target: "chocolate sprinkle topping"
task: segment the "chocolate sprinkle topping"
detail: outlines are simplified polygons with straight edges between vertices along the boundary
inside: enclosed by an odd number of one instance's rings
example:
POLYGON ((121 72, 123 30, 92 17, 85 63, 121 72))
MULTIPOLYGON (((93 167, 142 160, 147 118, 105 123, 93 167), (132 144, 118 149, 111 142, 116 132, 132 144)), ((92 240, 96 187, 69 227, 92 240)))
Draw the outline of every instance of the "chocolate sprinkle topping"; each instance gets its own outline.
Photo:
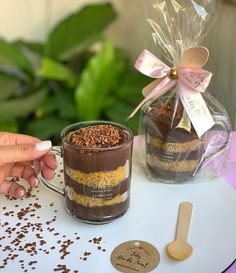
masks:
MULTIPOLYGON (((175 105, 175 101, 172 99, 169 100, 161 102, 158 106, 153 109, 153 114, 155 114, 157 116, 163 116, 167 118, 172 118, 174 113, 175 105)), ((183 113, 183 106, 181 102, 179 102, 177 108, 175 115, 175 116, 179 121, 182 117, 183 113)))
POLYGON ((106 148, 115 146, 119 145, 122 141, 122 137, 119 129, 110 125, 92 125, 94 126, 90 126, 78 129, 79 130, 75 131, 70 134, 69 141, 73 144, 79 147, 98 148, 106 148))

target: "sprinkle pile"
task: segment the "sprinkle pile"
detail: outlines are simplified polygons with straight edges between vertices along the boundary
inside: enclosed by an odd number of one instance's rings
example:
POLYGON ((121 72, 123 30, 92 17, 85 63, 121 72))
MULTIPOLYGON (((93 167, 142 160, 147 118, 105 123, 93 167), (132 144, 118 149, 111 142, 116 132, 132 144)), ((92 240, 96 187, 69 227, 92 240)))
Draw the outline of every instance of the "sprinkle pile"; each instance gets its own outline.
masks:
POLYGON ((73 144, 79 147, 96 148, 104 148, 113 147, 119 145, 122 141, 122 137, 121 133, 119 129, 110 125, 92 125, 94 126, 90 126, 78 129, 78 130, 71 133, 69 137, 69 141, 73 144))

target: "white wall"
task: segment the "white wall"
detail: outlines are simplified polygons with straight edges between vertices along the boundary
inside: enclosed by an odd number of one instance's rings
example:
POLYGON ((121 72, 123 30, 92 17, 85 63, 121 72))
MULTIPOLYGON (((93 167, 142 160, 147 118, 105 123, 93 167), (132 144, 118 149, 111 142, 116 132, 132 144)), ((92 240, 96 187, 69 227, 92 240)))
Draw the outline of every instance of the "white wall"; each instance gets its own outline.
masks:
POLYGON ((77 9, 85 3, 96 2, 103 2, 100 0, 93 1, 91 0, 0 0, 0 36, 3 36, 11 40, 18 38, 23 38, 29 40, 42 40, 44 39, 49 27, 51 27, 56 22, 67 14, 77 9))

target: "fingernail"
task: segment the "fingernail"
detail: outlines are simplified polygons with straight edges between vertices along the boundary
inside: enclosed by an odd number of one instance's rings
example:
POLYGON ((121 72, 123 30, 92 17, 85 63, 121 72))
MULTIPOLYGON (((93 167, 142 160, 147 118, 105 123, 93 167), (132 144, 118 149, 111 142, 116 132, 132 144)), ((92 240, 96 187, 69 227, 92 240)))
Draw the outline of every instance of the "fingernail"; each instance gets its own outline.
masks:
POLYGON ((19 197, 23 197, 25 194, 25 190, 23 189, 21 189, 17 192, 19 193, 19 197))
POLYGON ((36 150, 38 151, 42 151, 49 150, 52 146, 52 144, 50 140, 46 140, 48 141, 43 141, 36 144, 36 150))
POLYGON ((34 181, 35 181, 35 186, 38 186, 39 182, 39 181, 36 177, 34 181))

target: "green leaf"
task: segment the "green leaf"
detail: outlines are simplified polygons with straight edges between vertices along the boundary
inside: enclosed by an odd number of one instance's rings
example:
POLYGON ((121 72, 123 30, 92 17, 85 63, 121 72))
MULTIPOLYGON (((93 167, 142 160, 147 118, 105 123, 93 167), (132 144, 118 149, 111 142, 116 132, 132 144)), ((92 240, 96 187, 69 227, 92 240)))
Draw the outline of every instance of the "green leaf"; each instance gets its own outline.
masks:
POLYGON ((27 42, 22 40, 18 40, 13 43, 16 48, 21 51, 30 63, 33 71, 34 73, 39 69, 41 62, 42 57, 44 53, 44 45, 40 43, 36 42, 27 42))
POLYGON ((32 74, 32 68, 29 61, 27 59, 15 45, 8 43, 2 39, 0 37, 0 65, 5 67, 9 67, 14 69, 17 68, 21 69, 25 71, 29 74, 32 74))
POLYGON ((12 96, 16 91, 17 87, 19 83, 19 82, 16 78, 6 74, 0 73, 0 101, 5 100, 12 96))
POLYGON ((40 55, 43 55, 44 51, 44 45, 42 43, 38 42, 28 42, 20 39, 15 41, 12 44, 16 46, 16 47, 20 49, 22 48, 26 48, 31 51, 40 55))
POLYGON ((71 51, 79 46, 83 46, 83 44, 89 45, 89 43, 93 42, 100 36, 102 31, 115 19, 116 15, 114 10, 111 5, 112 4, 104 3, 102 4, 91 4, 86 6, 74 14, 71 15, 58 24, 55 28, 49 35, 48 40, 46 44, 46 51, 49 56, 60 59, 65 59, 65 56, 71 51))
POLYGON ((10 132, 14 133, 18 132, 18 128, 17 123, 15 120, 7 120, 9 121, 4 121, 0 122, 0 131, 10 132))
POLYGON ((59 116, 60 117, 64 119, 75 119, 76 117, 76 108, 74 100, 71 100, 74 98, 72 98, 66 94, 63 93, 55 98, 55 102, 57 105, 58 112, 59 116))
POLYGON ((118 102, 104 112, 106 113, 105 114, 108 119, 115 122, 123 124, 129 127, 130 127, 134 134, 138 134, 139 124, 139 116, 137 113, 132 119, 128 119, 128 117, 134 109, 130 106, 122 102, 118 102))
POLYGON ((1 121, 5 121, 11 119, 28 116, 30 113, 34 112, 36 108, 44 99, 47 93, 47 90, 43 89, 41 89, 35 93, 26 97, 25 97, 18 99, 14 99, 2 102, 0 102, 0 119, 1 121))
POLYGON ((63 119, 75 119, 76 117, 76 109, 74 101, 72 95, 67 92, 68 93, 61 92, 56 93, 58 94, 49 97, 41 104, 37 110, 40 116, 44 117, 45 116, 57 112, 57 115, 63 119))
POLYGON ((125 72, 121 77, 121 79, 118 86, 115 91, 115 94, 118 99, 123 101, 126 102, 131 105, 136 106, 143 100, 142 89, 152 81, 149 77, 144 77, 142 74, 135 70, 130 68, 123 72, 125 72))
POLYGON ((105 101, 109 93, 115 85, 123 65, 123 61, 116 59, 115 51, 113 47, 110 43, 106 43, 102 49, 92 58, 90 60, 85 69, 82 73, 80 81, 75 93, 75 99, 76 101, 78 118, 82 120, 96 119, 100 117, 101 112, 104 108, 106 104, 105 101))
POLYGON ((29 123, 25 133, 39 137, 41 139, 48 139, 55 135, 60 135, 60 133, 64 127, 65 128, 68 124, 69 125, 67 121, 61 120, 56 117, 50 116, 51 117, 46 117, 42 119, 36 120, 33 121, 29 123))
POLYGON ((57 80, 61 81, 65 81, 70 87, 74 87, 76 84, 77 80, 76 76, 73 72, 72 70, 58 62, 55 61, 47 58, 44 58, 42 62, 42 66, 41 67, 37 72, 37 76, 43 77, 44 78, 57 80))

